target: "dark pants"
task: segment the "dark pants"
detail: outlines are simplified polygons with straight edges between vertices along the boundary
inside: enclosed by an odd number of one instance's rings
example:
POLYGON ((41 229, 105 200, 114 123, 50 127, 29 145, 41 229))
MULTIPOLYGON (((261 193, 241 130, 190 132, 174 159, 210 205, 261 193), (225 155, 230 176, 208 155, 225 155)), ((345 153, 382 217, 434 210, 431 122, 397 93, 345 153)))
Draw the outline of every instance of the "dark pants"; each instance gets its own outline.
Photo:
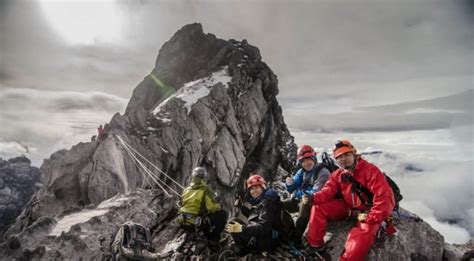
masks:
POLYGON ((294 198, 290 198, 282 201, 283 208, 289 212, 294 213, 298 212, 298 217, 295 223, 295 229, 294 233, 290 237, 290 241, 298 245, 301 244, 302 237, 306 229, 307 225, 309 221, 311 210, 311 203, 305 204, 301 201, 294 198))
POLYGON ((216 212, 208 214, 209 222, 210 223, 208 228, 204 229, 204 233, 209 240, 218 242, 220 238, 220 234, 223 230, 227 221, 228 215, 226 211, 222 210, 216 212))
POLYGON ((230 233, 235 243, 238 247, 241 252, 237 254, 242 255, 249 253, 255 254, 265 252, 271 252, 275 250, 278 246, 278 240, 272 238, 272 234, 264 235, 251 235, 247 233, 241 232, 243 233, 230 233))

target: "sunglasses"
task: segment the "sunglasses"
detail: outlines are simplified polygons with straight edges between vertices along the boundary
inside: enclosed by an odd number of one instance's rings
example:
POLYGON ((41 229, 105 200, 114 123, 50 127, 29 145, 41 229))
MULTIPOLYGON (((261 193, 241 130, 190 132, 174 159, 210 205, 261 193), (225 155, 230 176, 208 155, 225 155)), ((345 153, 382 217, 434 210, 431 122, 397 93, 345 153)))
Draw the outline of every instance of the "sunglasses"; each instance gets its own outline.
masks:
POLYGON ((350 147, 342 141, 338 140, 335 145, 335 148, 348 147, 350 147))

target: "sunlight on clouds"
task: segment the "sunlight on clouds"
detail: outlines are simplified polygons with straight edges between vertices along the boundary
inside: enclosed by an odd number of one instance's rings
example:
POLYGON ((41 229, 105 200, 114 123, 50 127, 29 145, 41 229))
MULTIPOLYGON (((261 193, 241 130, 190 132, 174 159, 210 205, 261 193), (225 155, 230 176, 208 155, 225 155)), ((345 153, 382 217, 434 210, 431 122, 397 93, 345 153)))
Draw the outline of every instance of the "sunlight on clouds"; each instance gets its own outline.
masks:
POLYGON ((90 1, 54 1, 38 0, 47 20, 58 34, 69 44, 93 44, 97 42, 111 42, 116 43, 122 41, 122 33, 121 14, 119 9, 114 0, 90 1))

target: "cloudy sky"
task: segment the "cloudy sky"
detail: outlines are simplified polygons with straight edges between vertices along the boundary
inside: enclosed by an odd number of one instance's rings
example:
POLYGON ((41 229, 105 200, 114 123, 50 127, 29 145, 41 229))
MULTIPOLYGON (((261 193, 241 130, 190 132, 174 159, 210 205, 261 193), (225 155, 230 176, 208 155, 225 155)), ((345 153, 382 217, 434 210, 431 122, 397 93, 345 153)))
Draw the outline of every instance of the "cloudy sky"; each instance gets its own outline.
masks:
MULTIPOLYGON (((0 157, 8 158, 25 152, 38 167, 55 150, 69 147, 81 141, 88 141, 98 125, 109 121, 114 113, 123 111, 134 88, 152 69, 160 47, 183 25, 194 22, 202 23, 204 31, 223 39, 245 39, 260 49, 263 59, 278 76, 280 92, 278 96, 286 121, 298 143, 308 143, 328 148, 338 136, 352 137, 361 148, 371 148, 394 152, 405 163, 418 164, 427 169, 440 161, 441 151, 450 153, 450 163, 430 172, 437 177, 424 188, 428 192, 450 192, 457 187, 472 199, 472 190, 474 98, 473 74, 474 2, 467 0, 328 0, 306 1, 290 0, 186 1, 116 0, 101 1, 31 0, 0 0, 0 157), (445 173, 450 164, 455 167, 459 179, 448 180, 445 173)), ((472 201, 445 195, 429 199, 417 198, 419 188, 409 188, 414 185, 428 182, 399 179, 407 189, 408 199, 420 199, 424 205, 417 208, 443 219, 451 219, 450 215, 467 216, 465 228, 474 233, 472 201), (446 199, 456 200, 459 211, 437 204, 446 199)), ((461 238, 458 233, 451 238, 461 238)), ((391 163, 385 167, 393 168, 391 163)))
POLYGON ((263 58, 279 77, 280 86, 279 100, 290 128, 303 131, 348 132, 418 130, 449 128, 453 125, 472 125, 473 119, 473 4, 469 1, 420 0, 414 1, 207 1, 131 1, 127 0, 91 1, 24 1, 2 0, 0 4, 1 57, 0 72, 0 153, 4 158, 27 147, 37 165, 54 150, 89 138, 97 124, 108 121, 113 113, 122 111, 133 89, 152 68, 160 46, 186 23, 201 22, 205 31, 224 39, 245 39, 260 48, 263 58))

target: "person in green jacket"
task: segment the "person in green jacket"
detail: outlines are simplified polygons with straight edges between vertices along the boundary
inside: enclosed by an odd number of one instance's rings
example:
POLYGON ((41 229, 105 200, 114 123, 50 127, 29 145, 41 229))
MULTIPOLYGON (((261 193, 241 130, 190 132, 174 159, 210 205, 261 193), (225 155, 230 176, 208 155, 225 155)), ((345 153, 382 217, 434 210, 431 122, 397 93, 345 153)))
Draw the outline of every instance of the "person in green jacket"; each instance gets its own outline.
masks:
POLYGON ((206 180, 207 173, 205 169, 201 167, 197 167, 193 170, 191 183, 183 192, 181 198, 181 206, 179 210, 178 221, 183 227, 191 228, 195 229, 197 227, 201 229, 204 234, 209 240, 217 242, 220 238, 220 234, 223 230, 226 223, 228 214, 222 208, 220 204, 216 202, 215 195, 211 188, 207 185, 206 180))

